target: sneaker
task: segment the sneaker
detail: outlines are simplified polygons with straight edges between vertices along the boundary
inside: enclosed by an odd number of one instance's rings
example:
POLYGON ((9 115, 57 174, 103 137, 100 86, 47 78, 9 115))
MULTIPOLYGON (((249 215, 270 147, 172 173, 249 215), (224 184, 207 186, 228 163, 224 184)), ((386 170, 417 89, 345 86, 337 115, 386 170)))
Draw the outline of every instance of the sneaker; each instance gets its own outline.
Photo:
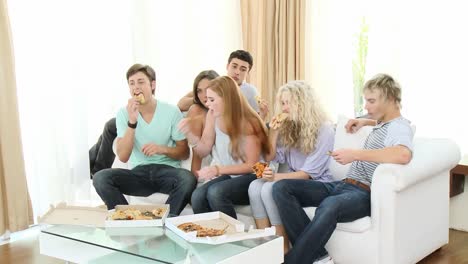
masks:
POLYGON ((334 264, 333 259, 328 255, 325 256, 313 262, 313 264, 334 264))

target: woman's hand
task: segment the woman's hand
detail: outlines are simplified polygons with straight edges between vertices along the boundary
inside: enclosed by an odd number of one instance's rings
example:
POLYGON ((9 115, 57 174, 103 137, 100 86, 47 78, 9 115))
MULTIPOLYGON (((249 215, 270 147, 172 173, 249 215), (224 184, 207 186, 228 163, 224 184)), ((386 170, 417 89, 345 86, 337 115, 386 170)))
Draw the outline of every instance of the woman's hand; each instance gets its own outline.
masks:
POLYGON ((205 167, 198 171, 198 178, 205 181, 208 180, 215 178, 217 176, 218 170, 215 166, 208 166, 210 167, 205 167))
POLYGON ((269 113, 269 108, 268 104, 265 99, 264 101, 263 99, 258 102, 259 110, 259 114, 262 120, 265 120, 269 113))
POLYGON ((266 166, 263 172, 262 177, 264 179, 267 181, 271 181, 269 182, 275 181, 275 172, 273 172, 273 170, 268 166, 266 166))
POLYGON ((185 135, 188 141, 189 145, 197 145, 200 140, 200 138, 196 136, 192 133, 191 124, 192 121, 191 118, 184 118, 179 122, 178 127, 178 129, 185 135))
POLYGON ((182 118, 178 125, 178 128, 183 134, 188 135, 186 134, 190 133, 190 118, 182 118))

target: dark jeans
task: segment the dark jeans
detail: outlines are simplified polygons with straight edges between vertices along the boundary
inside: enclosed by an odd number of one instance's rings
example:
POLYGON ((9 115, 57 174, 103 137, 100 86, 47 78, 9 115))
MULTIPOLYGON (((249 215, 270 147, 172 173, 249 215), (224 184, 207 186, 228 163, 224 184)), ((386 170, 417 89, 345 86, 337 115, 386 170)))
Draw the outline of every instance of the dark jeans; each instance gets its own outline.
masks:
POLYGON ((279 181, 273 185, 273 197, 276 203, 287 234, 293 246, 291 250, 286 254, 284 263, 305 263, 309 264, 327 254, 325 246, 335 229, 338 222, 350 222, 363 217, 370 215, 370 192, 352 184, 346 183, 341 181, 331 182, 320 182, 312 180, 288 180, 279 181), (312 207, 317 207, 314 218, 310 221, 302 207, 312 207))
POLYGON ((207 182, 195 190, 192 195, 191 202, 194 213, 201 213, 219 211, 237 219, 236 213, 234 209, 234 204, 239 205, 248 205, 249 203, 248 188, 251 182, 257 178, 253 173, 232 178, 228 175, 223 175, 207 182))
POLYGON ((111 167, 115 158, 115 155, 112 148, 113 142, 117 135, 116 123, 116 119, 112 118, 105 124, 104 129, 102 135, 98 139, 97 143, 89 150, 89 156, 91 177, 92 179, 92 175, 101 170, 106 169, 111 167))
POLYGON ((94 175, 93 184, 97 192, 109 209, 113 209, 117 205, 128 204, 123 194, 135 196, 148 196, 154 193, 159 192, 169 194, 166 203, 170 205, 170 214, 174 215, 178 215, 188 203, 192 193, 196 186, 196 179, 190 171, 166 165, 158 164, 151 164, 147 165, 141 165, 136 167, 131 170, 123 169, 105 169, 98 172, 94 175))

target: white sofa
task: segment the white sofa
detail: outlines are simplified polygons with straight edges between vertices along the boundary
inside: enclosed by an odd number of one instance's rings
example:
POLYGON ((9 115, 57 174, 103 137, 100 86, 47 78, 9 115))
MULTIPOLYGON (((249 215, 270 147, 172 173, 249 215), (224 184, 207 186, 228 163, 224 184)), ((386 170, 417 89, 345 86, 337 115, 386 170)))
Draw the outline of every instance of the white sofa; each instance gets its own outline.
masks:
MULTIPOLYGON (((414 146, 413 159, 408 165, 382 164, 376 168, 372 184, 371 205, 371 217, 365 217, 349 223, 339 223, 326 247, 336 263, 353 264, 385 264, 415 263, 439 248, 448 243, 449 217, 449 170, 455 166, 460 159, 460 152, 458 147, 453 141, 445 139, 436 139, 414 138, 414 146)), ((344 132, 344 125, 348 119, 339 118, 335 139, 335 149, 344 148, 361 148, 371 128, 369 127, 362 129, 355 134, 348 134, 344 132)), ((147 197, 128 197, 130 204, 151 203, 164 203, 168 195, 157 193, 147 197)), ((249 225, 255 224, 249 206, 237 206, 238 219, 249 225)), ((342 180, 350 164, 344 166, 332 161, 330 167, 336 180, 342 180)), ((312 218, 316 208, 310 207, 305 209, 306 213, 312 218)), ((194 213, 188 205, 181 214, 189 214, 194 213)))

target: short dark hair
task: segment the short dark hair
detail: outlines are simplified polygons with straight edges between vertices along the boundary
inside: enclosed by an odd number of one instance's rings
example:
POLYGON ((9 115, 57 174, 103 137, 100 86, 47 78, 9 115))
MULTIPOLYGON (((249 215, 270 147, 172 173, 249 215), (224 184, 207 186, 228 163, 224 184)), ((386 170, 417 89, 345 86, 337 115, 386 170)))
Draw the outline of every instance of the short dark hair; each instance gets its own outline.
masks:
POLYGON ((228 61, 228 65, 234 58, 247 62, 249 65, 249 71, 252 69, 253 65, 253 58, 251 54, 247 51, 243 50, 236 50, 230 54, 228 61))
POLYGON ((197 91, 199 82, 204 79, 212 80, 218 77, 219 75, 216 71, 212 70, 206 70, 199 73, 194 80, 193 85, 193 91, 194 99, 194 103, 204 108, 207 108, 200 102, 202 101, 198 98, 197 91))
MULTIPOLYGON (((141 72, 147 76, 150 82, 150 84, 154 81, 156 80, 156 74, 154 70, 151 66, 147 65, 139 64, 133 64, 128 70, 126 74, 127 81, 128 83, 129 78, 138 72, 141 72)), ((153 89, 152 94, 154 94, 154 90, 153 89)))

